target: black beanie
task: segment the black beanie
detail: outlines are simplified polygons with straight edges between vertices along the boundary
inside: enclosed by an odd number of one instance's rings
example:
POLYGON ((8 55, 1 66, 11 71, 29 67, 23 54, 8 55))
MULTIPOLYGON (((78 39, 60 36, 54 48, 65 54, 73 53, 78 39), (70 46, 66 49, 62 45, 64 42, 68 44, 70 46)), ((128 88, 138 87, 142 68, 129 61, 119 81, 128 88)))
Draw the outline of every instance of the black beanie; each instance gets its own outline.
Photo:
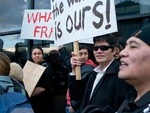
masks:
POLYGON ((141 28, 134 32, 131 36, 134 36, 140 39, 146 43, 146 44, 150 45, 150 24, 147 25, 141 28))

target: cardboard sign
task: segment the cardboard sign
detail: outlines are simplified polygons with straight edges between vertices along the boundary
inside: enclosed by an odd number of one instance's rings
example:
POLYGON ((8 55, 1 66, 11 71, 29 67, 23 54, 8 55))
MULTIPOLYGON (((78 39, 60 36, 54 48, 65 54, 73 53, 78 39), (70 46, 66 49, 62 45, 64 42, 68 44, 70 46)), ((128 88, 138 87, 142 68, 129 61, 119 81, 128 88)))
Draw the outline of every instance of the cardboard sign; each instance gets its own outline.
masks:
POLYGON ((20 38, 26 39, 41 40, 55 40, 51 38, 54 38, 53 34, 54 30, 54 26, 53 22, 54 22, 52 19, 52 14, 51 10, 25 10, 24 15, 22 26, 20 38))
POLYGON ((40 65, 33 63, 29 61, 27 61, 23 69, 23 80, 25 87, 26 90, 29 96, 30 97, 35 87, 41 76, 46 68, 47 67, 44 67, 40 65))
POLYGON ((55 38, 55 45, 61 45, 72 42, 82 40, 87 38, 96 36, 101 35, 112 33, 117 31, 116 15, 115 11, 115 7, 114 0, 90 0, 52 0, 51 6, 53 14, 53 18, 55 25, 55 32, 54 30, 55 38))
POLYGON ((89 44, 93 44, 93 37, 85 39, 82 40, 79 40, 79 43, 84 43, 89 44))

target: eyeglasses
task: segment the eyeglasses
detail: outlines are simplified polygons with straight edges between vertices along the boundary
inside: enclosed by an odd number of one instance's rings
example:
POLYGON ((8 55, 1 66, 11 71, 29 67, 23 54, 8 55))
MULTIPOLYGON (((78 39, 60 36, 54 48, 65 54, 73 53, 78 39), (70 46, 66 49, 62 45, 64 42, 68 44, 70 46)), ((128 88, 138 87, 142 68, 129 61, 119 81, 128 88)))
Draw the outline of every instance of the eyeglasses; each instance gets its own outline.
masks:
POLYGON ((93 46, 93 50, 96 51, 99 49, 102 51, 106 51, 111 48, 113 47, 110 46, 103 45, 101 46, 93 46))

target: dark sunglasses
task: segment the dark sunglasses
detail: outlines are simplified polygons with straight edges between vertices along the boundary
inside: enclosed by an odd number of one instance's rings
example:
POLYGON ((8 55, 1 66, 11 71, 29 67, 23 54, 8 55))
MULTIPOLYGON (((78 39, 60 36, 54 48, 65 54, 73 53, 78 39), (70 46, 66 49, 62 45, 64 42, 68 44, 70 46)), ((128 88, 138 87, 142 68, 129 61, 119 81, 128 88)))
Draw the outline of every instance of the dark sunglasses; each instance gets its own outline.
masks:
POLYGON ((113 47, 110 46, 103 45, 101 46, 93 46, 93 50, 96 51, 99 49, 102 51, 106 51, 111 48, 113 47))

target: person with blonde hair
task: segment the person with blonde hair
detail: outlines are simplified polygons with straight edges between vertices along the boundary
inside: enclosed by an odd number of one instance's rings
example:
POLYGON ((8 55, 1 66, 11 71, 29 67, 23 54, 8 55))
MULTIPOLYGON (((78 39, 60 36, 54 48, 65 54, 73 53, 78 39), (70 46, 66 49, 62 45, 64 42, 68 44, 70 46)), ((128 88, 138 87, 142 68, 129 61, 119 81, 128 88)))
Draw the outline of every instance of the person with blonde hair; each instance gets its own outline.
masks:
POLYGON ((13 62, 11 63, 10 64, 10 71, 9 76, 13 77, 14 78, 20 82, 22 82, 23 78, 23 71, 22 67, 18 64, 14 62, 13 62))
POLYGON ((19 113, 17 112, 24 113, 34 113, 32 109, 32 106, 31 106, 29 101, 26 96, 26 92, 23 86, 17 81, 11 77, 9 75, 11 68, 10 69, 10 64, 11 62, 9 58, 5 53, 1 52, 0 53, 0 113, 19 113))

